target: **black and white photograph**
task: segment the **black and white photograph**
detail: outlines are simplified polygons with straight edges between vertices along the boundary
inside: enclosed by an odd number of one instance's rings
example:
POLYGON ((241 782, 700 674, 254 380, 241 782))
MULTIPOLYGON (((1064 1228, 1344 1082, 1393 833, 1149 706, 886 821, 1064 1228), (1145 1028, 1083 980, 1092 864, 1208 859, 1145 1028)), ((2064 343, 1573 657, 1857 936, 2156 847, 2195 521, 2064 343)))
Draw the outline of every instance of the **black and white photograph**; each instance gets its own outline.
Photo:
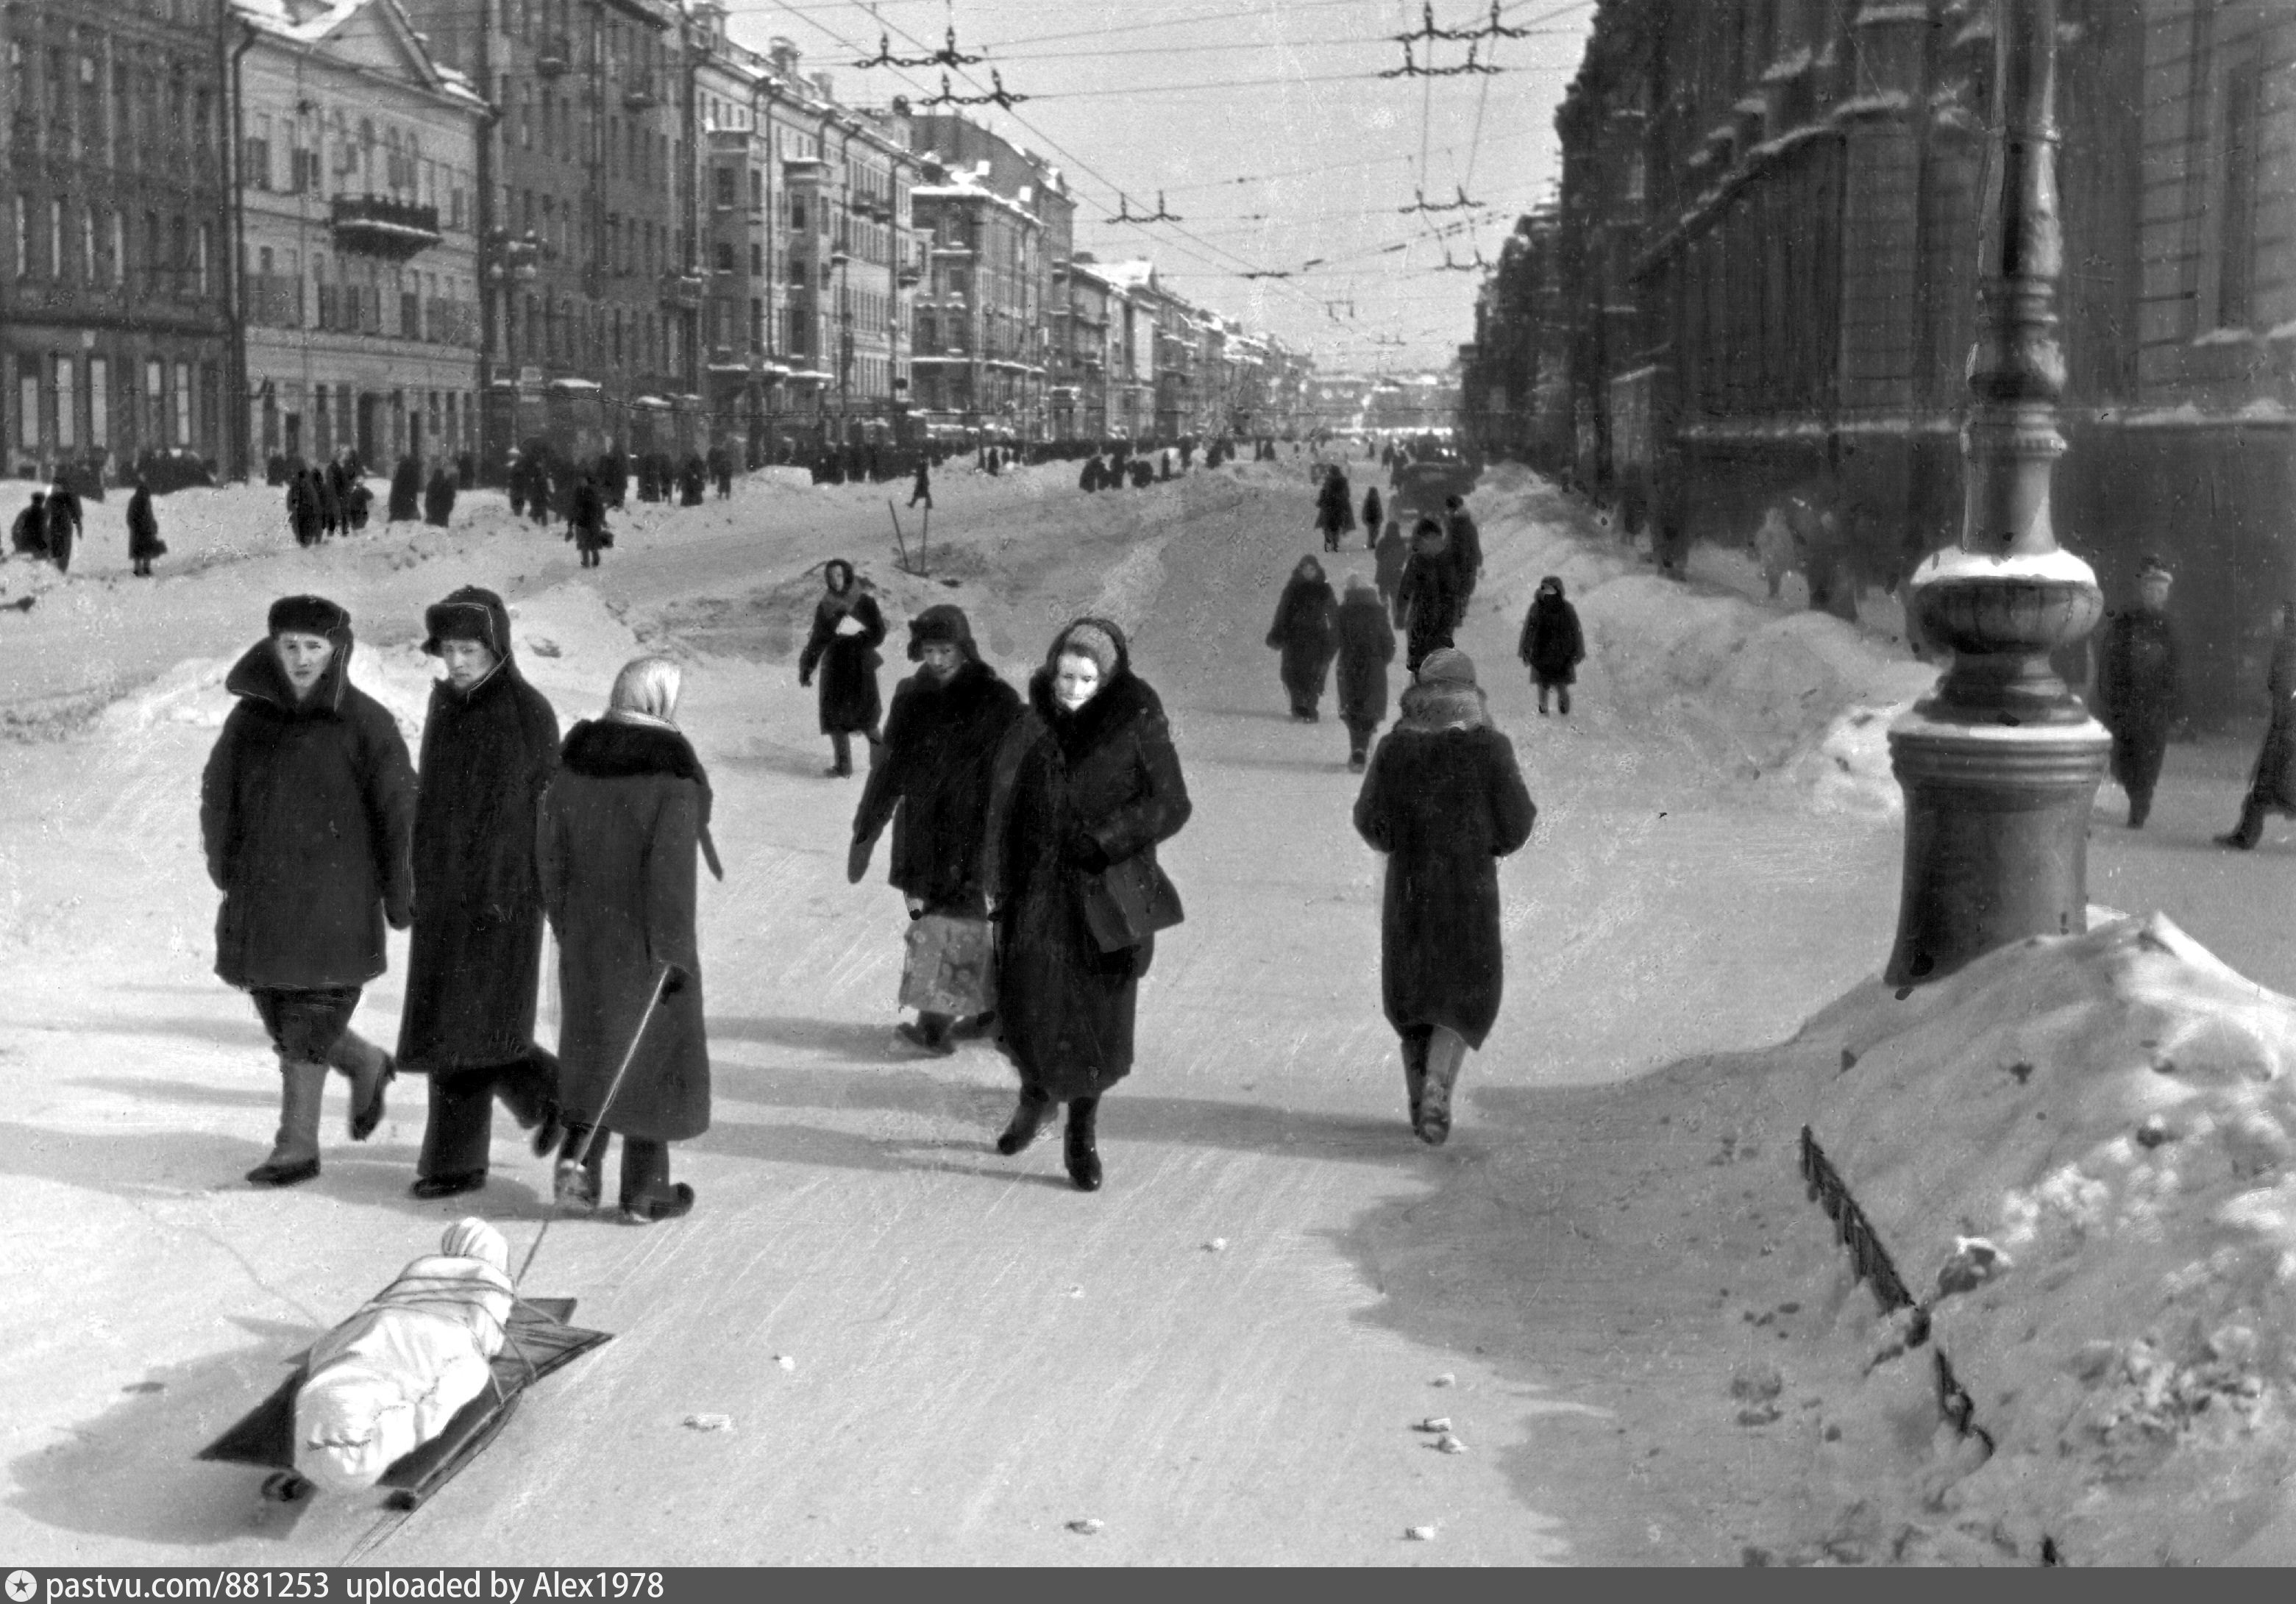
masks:
POLYGON ((397 1583, 492 1572, 498 1600, 560 1567, 665 1599, 725 1567, 2006 1567, 2296 1565, 2296 0, 5 0, 0 48, 0 1565, 12 1604, 131 1568, 397 1583))

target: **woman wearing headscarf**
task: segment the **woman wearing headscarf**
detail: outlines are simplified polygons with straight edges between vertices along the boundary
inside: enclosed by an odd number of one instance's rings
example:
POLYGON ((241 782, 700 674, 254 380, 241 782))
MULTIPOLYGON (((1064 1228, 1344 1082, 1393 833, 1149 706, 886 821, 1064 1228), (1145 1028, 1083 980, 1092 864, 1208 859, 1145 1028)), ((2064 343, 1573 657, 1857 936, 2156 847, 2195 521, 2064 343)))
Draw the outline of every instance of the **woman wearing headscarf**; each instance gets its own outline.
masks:
POLYGON ((1567 716, 1570 710, 1570 687, 1575 681, 1575 667, 1586 656, 1582 632, 1575 608, 1565 599, 1562 580, 1552 575, 1543 577, 1524 621, 1518 646, 1519 657, 1529 669, 1538 688, 1538 713, 1546 716, 1550 691, 1557 696, 1559 713, 1567 716))
POLYGON ((1372 585, 1358 575, 1349 576, 1343 598, 1334 616, 1337 652, 1336 694, 1340 716, 1349 732, 1349 771, 1363 773, 1372 738, 1388 710, 1388 667, 1396 656, 1396 640, 1381 598, 1372 585))
POLYGON ((696 932, 696 849, 720 875, 708 831, 711 795, 706 773, 675 720, 682 673, 668 659, 636 659, 619 673, 604 718, 574 724, 541 804, 537 859, 545 913, 559 942, 562 1000, 560 1103, 567 1131, 556 1167, 555 1193, 562 1206, 588 1209, 599 1200, 608 1136, 622 1136, 619 1201, 624 1218, 640 1223, 689 1213, 693 1189, 669 1182, 668 1143, 700 1134, 709 1126, 710 1081, 696 932))
POLYGON ((126 511, 128 552, 135 577, 152 577, 153 562, 168 550, 160 536, 150 488, 138 478, 126 511))
POLYGON ((824 566, 824 593, 816 607, 809 637, 800 659, 800 685, 809 685, 818 669, 820 729, 831 739, 834 760, 827 773, 839 778, 851 775, 850 735, 859 732, 874 746, 882 709, 876 675, 880 660, 876 649, 885 638, 886 626, 875 600, 860 587, 850 562, 834 558, 824 566))
POLYGON ((1366 488, 1362 509, 1362 522, 1366 539, 1366 550, 1375 551, 1384 522, 1384 511, 1379 489, 1375 484, 1366 488))
POLYGON ((1132 1068, 1137 983, 1152 963, 1155 931, 1180 921, 1178 895, 1156 863, 1156 847, 1183 828, 1192 809, 1165 715, 1155 692, 1132 673, 1123 633, 1105 619, 1081 618, 1061 631, 1029 684, 1027 708, 999 749, 980 875, 998 931, 997 1011, 1000 1043, 1022 1081, 1018 1104, 996 1147, 1009 1157, 1029 1146, 1054 1103, 1069 1104, 1064 1161, 1074 1185, 1086 1191, 1101 1187, 1103 1169, 1096 1148, 1096 1111, 1103 1094, 1132 1068))
POLYGON ((1326 467, 1323 482, 1318 491, 1316 525, 1324 538, 1324 548, 1327 552, 1339 551, 1341 534, 1354 527, 1355 515, 1352 504, 1351 488, 1343 470, 1334 462, 1326 467))
POLYGON ((1415 674, 1429 652, 1452 647, 1455 631, 1463 615, 1464 599, 1449 536, 1443 525, 1432 517, 1422 516, 1414 526, 1409 555, 1395 594, 1395 624, 1406 631, 1406 668, 1415 674))
POLYGON ((1385 1014, 1400 1038, 1412 1127, 1424 1142, 1440 1146, 1449 1132, 1453 1088, 1466 1051, 1480 1047, 1495 1020, 1501 998, 1504 955, 1496 863, 1528 840, 1536 815, 1508 739, 1491 725, 1472 661, 1456 649, 1431 651, 1401 698, 1401 717, 1373 756, 1354 813, 1355 826, 1369 846, 1387 855, 1382 929, 1382 995, 1385 1014))
POLYGON ((1301 558, 1281 594, 1266 644, 1281 651, 1280 676, 1289 697, 1292 718, 1313 723, 1319 717, 1318 708, 1336 645, 1332 631, 1336 600, 1318 561, 1311 554, 1301 558))

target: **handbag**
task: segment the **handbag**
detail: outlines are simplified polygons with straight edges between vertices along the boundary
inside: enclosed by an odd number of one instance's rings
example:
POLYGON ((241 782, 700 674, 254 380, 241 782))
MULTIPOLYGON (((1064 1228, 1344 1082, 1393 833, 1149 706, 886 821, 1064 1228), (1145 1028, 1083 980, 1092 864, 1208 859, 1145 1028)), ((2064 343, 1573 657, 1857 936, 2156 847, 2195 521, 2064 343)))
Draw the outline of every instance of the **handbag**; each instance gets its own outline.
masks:
POLYGON ((1083 877, 1082 910, 1089 930, 1101 952, 1111 953, 1141 945, 1156 932, 1182 923, 1185 914, 1176 886, 1144 853, 1118 862, 1103 871, 1083 877))
POLYGON ((905 937, 905 959, 898 995, 899 1006, 963 1017, 988 1012, 995 1008, 995 966, 993 929, 988 919, 928 912, 913 919, 905 937))

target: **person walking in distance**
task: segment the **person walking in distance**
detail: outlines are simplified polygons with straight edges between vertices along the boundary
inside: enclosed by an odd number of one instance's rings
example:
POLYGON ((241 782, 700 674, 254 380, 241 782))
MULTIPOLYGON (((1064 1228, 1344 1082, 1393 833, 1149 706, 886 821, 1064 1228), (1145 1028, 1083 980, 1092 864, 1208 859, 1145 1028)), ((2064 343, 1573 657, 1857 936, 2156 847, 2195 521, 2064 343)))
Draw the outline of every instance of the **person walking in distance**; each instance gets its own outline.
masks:
POLYGON ((586 471, 574 486, 568 520, 568 536, 577 546, 580 567, 600 567, 603 549, 611 543, 606 526, 605 501, 592 475, 586 471))
POLYGON ((624 1221, 645 1224, 686 1215, 695 1203, 692 1186, 670 1182, 668 1143, 702 1134, 710 1125, 710 1076, 697 935, 697 850, 722 879, 708 831, 711 798, 707 774, 675 720, 683 679, 674 661, 652 656, 627 663, 617 676, 604 717, 574 724, 541 803, 537 861, 545 910, 559 941, 562 1018, 559 1043, 562 1112, 566 1126, 553 1184, 561 1208, 587 1211, 600 1200, 609 1136, 622 1137, 619 1202, 624 1221))
MULTIPOLYGON (((893 826, 890 881, 903 893, 912 920, 935 914, 977 921, 987 917, 980 861, 994 762, 998 744, 1021 712, 1020 696, 979 656, 965 613, 952 604, 924 609, 911 623, 907 655, 920 668, 896 687, 880 748, 856 813, 848 862, 848 881, 858 884, 889 819, 893 826)), ((898 1027, 904 1038, 935 1054, 951 1052, 954 1015, 921 1010, 916 1021, 898 1027)))
POLYGON ((126 511, 128 551, 135 577, 152 577, 152 563, 168 549, 160 537, 152 497, 147 485, 139 477, 126 511))
POLYGON ((1480 581, 1484 561, 1479 527, 1460 495, 1447 495, 1444 525, 1456 572, 1461 618, 1464 622, 1465 610, 1480 581))
POLYGON ((1312 554, 1301 558, 1282 592, 1266 644, 1280 651, 1280 676, 1290 700, 1292 718, 1315 723, 1336 645, 1332 630, 1336 600, 1320 564, 1312 554))
POLYGON ((913 486, 912 498, 908 504, 913 510, 922 503, 928 511, 933 505, 929 456, 921 454, 917 462, 913 486))
POLYGON ((2177 636, 2166 610, 2173 577, 2166 563, 2149 554, 2140 563, 2135 606, 2114 612, 2106 625, 2099 658, 2096 684, 2099 719, 2112 733, 2112 773, 2128 796, 2128 828, 2142 829, 2148 816, 2170 733, 2181 715, 2180 655, 2177 636))
POLYGON ((1362 520, 1367 551, 1376 552, 1384 522, 1384 509, 1377 484, 1367 487, 1362 507, 1362 520))
POLYGON ((48 513, 45 491, 33 490, 27 504, 17 515, 12 528, 11 552, 45 560, 49 553, 48 513))
POLYGON ((1556 697, 1558 712, 1566 717, 1570 712, 1570 686, 1575 681, 1575 669, 1586 656, 1582 632, 1575 608, 1565 599, 1562 580, 1552 575, 1543 577, 1526 616, 1518 642, 1518 657, 1529 668, 1538 690, 1538 713, 1546 716, 1550 692, 1556 697))
POLYGON ((819 722, 832 746, 832 778, 851 775, 850 736, 861 732, 873 748, 882 710, 876 673, 880 659, 876 650, 885 637, 886 626, 875 600, 861 587, 849 561, 834 558, 824 566, 824 593, 817 604, 809 637, 800 657, 800 686, 809 686, 817 670, 820 677, 819 722))
POLYGON ((1454 633, 1464 614, 1464 598, 1460 590, 1458 569, 1445 527, 1431 517, 1421 517, 1414 527, 1409 555, 1395 593, 1394 614, 1396 626, 1406 631, 1407 669, 1414 674, 1429 652, 1453 645, 1454 633))
POLYGON ((463 586, 426 610, 424 651, 443 660, 447 676, 434 683, 423 727, 413 842, 415 910, 397 1056, 400 1067, 430 1078, 429 1110, 412 1195, 428 1200, 482 1188, 488 1174, 492 1101, 498 1094, 522 1127, 537 1131, 536 1155, 547 1156, 557 1143, 555 1062, 533 1043, 544 928, 534 831, 539 799, 557 764, 560 729, 552 706, 521 675, 512 647, 508 609, 492 591, 463 586))
POLYGON ((1350 575, 1334 618, 1337 650, 1336 692, 1339 713, 1349 733, 1349 772, 1361 773, 1365 768, 1371 741, 1388 709, 1388 668, 1396 655, 1396 641, 1385 605, 1373 585, 1357 575, 1350 575))
POLYGON ((403 930, 412 922, 414 774, 392 716, 348 680, 353 641, 348 614, 324 597, 283 597, 269 609, 267 635, 241 657, 224 682, 236 702, 207 762, 201 782, 201 831, 209 877, 224 896, 217 923, 217 974, 250 994, 280 1060, 283 1109, 271 1154, 246 1177, 258 1186, 294 1185, 321 1173, 317 1133, 325 1081, 331 1067, 351 1079, 350 1137, 365 1142, 384 1115, 384 1089, 395 1069, 390 1055, 348 1028, 365 985, 385 971, 384 923, 403 930))
POLYGON ((1155 933, 1181 921, 1178 895, 1156 862, 1156 847, 1185 826, 1192 808, 1166 717, 1155 692, 1133 674, 1122 631, 1107 620, 1083 617, 1062 629, 1029 683, 1026 710, 999 747, 980 875, 998 930, 997 1019, 1001 1046, 1021 1076, 1020 1100, 996 1148, 1009 1157, 1030 1145, 1054 1103, 1067 1102, 1065 1168, 1077 1189, 1099 1191, 1104 1174, 1095 1140, 1100 1101, 1132 1068, 1137 986, 1153 962, 1155 933))
POLYGON ((1343 470, 1337 463, 1327 465, 1318 493, 1316 526, 1323 535, 1324 552, 1339 552, 1341 536, 1355 524, 1351 490, 1343 470))
POLYGON ((1506 737, 1491 725, 1472 660, 1454 648, 1430 652, 1402 696, 1400 718, 1374 752, 1354 811, 1355 826, 1370 847, 1387 855, 1382 921, 1382 1004, 1399 1038, 1413 1129, 1426 1143, 1441 1145, 1449 1133, 1453 1090, 1466 1051, 1480 1046, 1496 1019, 1501 998, 1504 957, 1496 860, 1517 850, 1529 838, 1537 814, 1506 737))
POLYGON ((2271 707, 2269 722, 2238 821, 2233 831, 2213 838, 2218 845, 2242 850, 2252 849, 2260 839, 2265 816, 2269 813, 2296 813, 2296 601, 2282 601, 2273 614, 2276 638, 2267 679, 2271 707))

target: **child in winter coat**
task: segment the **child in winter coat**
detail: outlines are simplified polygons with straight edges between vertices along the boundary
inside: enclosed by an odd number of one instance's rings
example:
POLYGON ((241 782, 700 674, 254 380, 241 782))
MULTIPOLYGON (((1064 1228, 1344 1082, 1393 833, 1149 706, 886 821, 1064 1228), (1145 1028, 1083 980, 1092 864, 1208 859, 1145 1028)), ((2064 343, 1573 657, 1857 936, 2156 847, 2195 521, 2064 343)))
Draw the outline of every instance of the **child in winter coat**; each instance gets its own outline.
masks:
POLYGON ((1543 577, 1524 621, 1518 646, 1519 657, 1529 667, 1538 692, 1538 712, 1546 715, 1550 690, 1556 695, 1560 714, 1567 716, 1570 710, 1570 687, 1575 681, 1575 667, 1586 657, 1580 625, 1574 608, 1565 600, 1562 579, 1552 575, 1543 577))

